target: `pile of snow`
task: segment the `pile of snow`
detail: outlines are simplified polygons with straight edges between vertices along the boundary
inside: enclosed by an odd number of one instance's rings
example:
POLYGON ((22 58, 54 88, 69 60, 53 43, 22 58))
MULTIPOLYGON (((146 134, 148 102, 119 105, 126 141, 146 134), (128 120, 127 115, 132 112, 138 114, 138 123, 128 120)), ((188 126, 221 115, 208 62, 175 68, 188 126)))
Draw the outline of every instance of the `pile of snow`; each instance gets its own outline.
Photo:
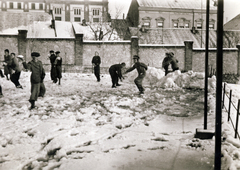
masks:
MULTIPOLYGON (((148 67, 148 69, 146 73, 146 76, 144 80, 144 84, 161 88, 183 88, 200 89, 204 89, 205 83, 205 74, 200 72, 197 72, 189 71, 185 73, 181 73, 181 71, 177 70, 174 72, 169 73, 166 77, 165 73, 162 69, 158 69, 153 67, 148 67)), ((213 91, 216 87, 216 78, 214 75, 213 77, 208 79, 208 89, 213 91)), ((137 71, 133 71, 132 73, 128 73, 127 80, 132 81, 137 77, 137 71)))
MULTIPOLYGON (((227 122, 228 117, 228 113, 224 110, 222 115, 222 123, 223 121, 222 127, 223 131, 222 134, 223 138, 222 147, 222 156, 223 154, 222 161, 222 169, 236 170, 240 168, 240 142, 238 137, 234 139, 235 135, 235 132, 232 125, 231 121, 227 122)), ((232 93, 232 101, 237 108, 237 103, 240 98, 240 85, 238 84, 227 84, 226 88, 226 92, 229 95, 230 88, 233 92, 232 93)), ((232 106, 231 113, 231 118, 235 128, 236 124, 236 111, 232 106)), ((225 105, 228 109, 228 100, 225 96, 225 105)), ((238 128, 238 133, 240 129, 240 128, 238 128)))

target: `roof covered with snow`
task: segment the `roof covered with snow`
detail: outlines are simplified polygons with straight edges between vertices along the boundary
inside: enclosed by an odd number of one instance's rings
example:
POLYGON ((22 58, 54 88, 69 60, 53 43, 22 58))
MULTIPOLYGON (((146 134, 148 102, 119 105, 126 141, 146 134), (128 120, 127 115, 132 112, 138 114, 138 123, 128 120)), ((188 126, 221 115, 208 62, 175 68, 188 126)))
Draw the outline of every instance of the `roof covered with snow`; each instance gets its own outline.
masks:
MULTIPOLYGON (((203 48, 205 47, 205 43, 206 31, 204 30, 198 30, 194 35, 191 31, 191 29, 149 29, 145 32, 138 31, 138 29, 133 27, 130 27, 130 31, 132 36, 137 36, 138 34, 139 38, 140 44, 173 44, 184 45, 184 41, 190 40, 194 42, 193 45, 194 48, 203 48)), ((224 31, 224 48, 236 48, 236 46, 239 42, 240 38, 240 31, 224 31)), ((216 48, 217 43, 216 42, 217 39, 216 30, 210 30, 209 33, 209 47, 212 48, 216 48)))
POLYGON ((224 30, 240 30, 240 14, 238 15, 232 19, 228 22, 224 24, 224 30))
MULTIPOLYGON (((174 8, 191 9, 199 9, 206 8, 206 0, 137 0, 138 3, 140 7, 155 7, 170 8, 174 8)), ((213 2, 211 0, 210 8, 213 9, 217 10, 217 7, 213 6, 213 2)))

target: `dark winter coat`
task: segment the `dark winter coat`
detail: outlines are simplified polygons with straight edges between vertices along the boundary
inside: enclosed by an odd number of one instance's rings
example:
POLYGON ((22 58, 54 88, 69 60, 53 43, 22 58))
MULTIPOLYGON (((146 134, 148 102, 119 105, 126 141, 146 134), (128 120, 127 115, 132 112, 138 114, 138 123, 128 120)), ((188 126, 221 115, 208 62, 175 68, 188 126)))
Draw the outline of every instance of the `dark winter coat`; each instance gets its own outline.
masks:
POLYGON ((117 77, 121 79, 122 77, 122 65, 120 64, 114 64, 116 65, 112 65, 109 69, 109 72, 111 73, 115 73, 119 76, 117 77))
POLYGON ((171 64, 173 71, 180 69, 179 68, 178 64, 178 60, 177 59, 173 57, 171 60, 170 64, 171 64))
POLYGON ((12 57, 12 61, 10 67, 14 70, 16 71, 14 72, 21 72, 21 68, 19 64, 18 60, 15 56, 13 59, 12 57))
POLYGON ((146 64, 138 62, 136 62, 133 66, 126 71, 126 73, 131 71, 135 69, 136 68, 138 72, 139 75, 145 75, 146 71, 148 68, 146 64))
POLYGON ((56 55, 54 54, 52 54, 49 58, 52 65, 53 65, 56 59, 56 55))
POLYGON ((101 60, 100 56, 94 56, 92 60, 92 64, 99 65, 101 64, 101 60))
POLYGON ((30 82, 31 80, 31 83, 35 84, 43 82, 43 80, 45 76, 45 71, 44 69, 41 61, 33 61, 33 60, 29 62, 28 63, 24 62, 23 63, 24 68, 30 70, 32 72, 30 82))

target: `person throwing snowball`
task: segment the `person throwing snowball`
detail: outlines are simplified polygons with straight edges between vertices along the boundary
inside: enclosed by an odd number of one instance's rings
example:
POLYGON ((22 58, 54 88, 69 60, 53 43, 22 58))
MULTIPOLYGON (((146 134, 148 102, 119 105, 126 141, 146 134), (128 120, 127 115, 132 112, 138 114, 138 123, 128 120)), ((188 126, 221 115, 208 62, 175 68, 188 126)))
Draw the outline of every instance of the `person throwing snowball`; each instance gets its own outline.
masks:
POLYGON ((138 73, 138 76, 134 81, 136 85, 139 90, 139 94, 142 95, 140 94, 144 94, 144 89, 142 85, 142 82, 146 74, 146 71, 148 68, 146 64, 139 62, 140 57, 138 55, 134 55, 133 59, 134 63, 134 65, 130 68, 127 70, 126 71, 124 74, 125 74, 134 70, 135 69, 137 69, 138 73))

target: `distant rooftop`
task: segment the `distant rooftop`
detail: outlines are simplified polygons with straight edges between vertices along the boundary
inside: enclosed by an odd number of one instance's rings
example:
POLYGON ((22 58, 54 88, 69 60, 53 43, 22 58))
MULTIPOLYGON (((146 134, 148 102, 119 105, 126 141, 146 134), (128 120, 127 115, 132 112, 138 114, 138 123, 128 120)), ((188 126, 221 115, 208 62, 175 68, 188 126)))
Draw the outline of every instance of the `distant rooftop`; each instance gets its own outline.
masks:
MULTIPOLYGON (((145 32, 138 31, 138 28, 132 27, 130 27, 130 31, 132 36, 139 36, 139 43, 142 44, 165 44, 180 45, 184 45, 184 41, 190 40, 194 42, 193 45, 194 48, 205 48, 205 43, 206 31, 204 30, 199 30, 194 35, 191 31, 191 29, 178 29, 149 29, 145 32)), ((226 48, 236 48, 237 43, 240 43, 240 31, 224 31, 223 37, 224 41, 223 47, 226 48)), ((210 30, 209 33, 209 48, 216 48, 217 46, 217 35, 216 30, 210 30)))
MULTIPOLYGON (((206 9, 206 0, 137 0, 138 3, 140 7, 154 7, 169 8, 173 8, 190 9, 206 9)), ((214 5, 212 0, 210 2, 210 9, 215 10, 217 10, 217 7, 213 6, 214 5)))
POLYGON ((232 19, 228 22, 224 24, 224 30, 240 30, 240 14, 238 15, 232 19))

